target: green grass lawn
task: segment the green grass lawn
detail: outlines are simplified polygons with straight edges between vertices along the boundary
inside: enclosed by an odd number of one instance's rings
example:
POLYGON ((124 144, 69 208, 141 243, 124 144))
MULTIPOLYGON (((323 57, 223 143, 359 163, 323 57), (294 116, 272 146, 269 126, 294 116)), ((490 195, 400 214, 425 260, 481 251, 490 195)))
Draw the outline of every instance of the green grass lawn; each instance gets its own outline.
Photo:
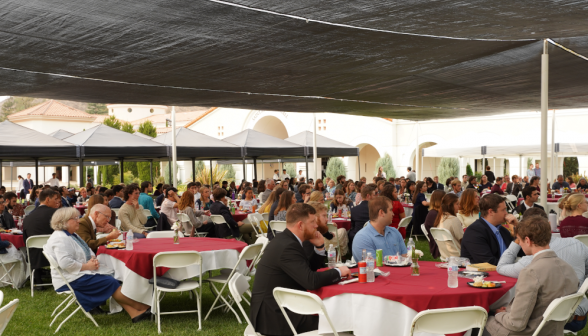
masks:
MULTIPOLYGON (((3 305, 17 297, 20 301, 19 306, 3 335, 17 336, 28 335, 49 335, 53 333, 61 319, 53 327, 49 327, 52 312, 63 299, 51 289, 36 292, 33 299, 30 295, 30 287, 17 290, 11 288, 3 287, 4 297, 3 305)), ((124 312, 118 314, 94 316, 100 327, 96 328, 81 312, 77 312, 62 328, 59 332, 60 335, 94 335, 98 336, 111 335, 132 336, 157 335, 157 323, 147 321, 136 324, 132 324, 128 315, 124 312)), ((207 321, 202 322, 202 331, 198 332, 198 323, 197 314, 183 314, 162 316, 162 333, 170 335, 201 335, 206 336, 219 335, 242 336, 246 324, 239 324, 232 313, 224 313, 219 309, 213 312, 207 321)), ((187 310, 196 309, 196 303, 186 294, 167 294, 162 303, 162 310, 187 310)), ((206 284, 203 289, 203 309, 202 316, 203 319, 215 298, 206 284)), ((429 252, 428 243, 421 237, 416 244, 418 249, 424 252, 423 261, 435 261, 429 252)), ((588 332, 584 330, 577 335, 588 336, 588 332)))

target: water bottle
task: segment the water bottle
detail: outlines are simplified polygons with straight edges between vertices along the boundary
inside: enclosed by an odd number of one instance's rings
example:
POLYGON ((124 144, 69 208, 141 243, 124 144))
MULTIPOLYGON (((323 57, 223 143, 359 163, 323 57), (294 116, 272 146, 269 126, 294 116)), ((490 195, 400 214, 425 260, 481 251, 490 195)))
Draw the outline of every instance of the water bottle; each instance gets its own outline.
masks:
POLYGON ((367 253, 366 249, 362 249, 362 260, 365 261, 367 257, 367 253))
POLYGON ((375 280, 375 276, 374 272, 375 266, 375 261, 371 254, 371 252, 369 252, 368 251, 366 260, 367 274, 367 281, 368 283, 376 281, 375 280))
POLYGON ((331 269, 335 268, 336 266, 336 251, 333 245, 334 244, 330 244, 327 252, 328 258, 328 268, 331 269))
POLYGON ((548 219, 551 227, 551 231, 553 232, 557 232, 557 221, 558 223, 557 213, 552 209, 551 209, 548 216, 548 219))
POLYGON ((457 257, 450 257, 448 263, 448 287, 451 288, 457 288, 458 286, 458 262, 456 258, 457 257))
POLYGON ((332 213, 331 208, 329 208, 328 217, 328 223, 332 223, 332 218, 333 214, 332 213))
POLYGON ((132 230, 129 229, 128 234, 127 232, 126 246, 126 250, 133 250, 133 244, 134 236, 132 230))
POLYGON ((562 196, 564 192, 564 188, 562 186, 560 189, 560 193, 562 196))
POLYGON ((409 240, 407 244, 407 253, 409 257, 412 257, 412 252, 415 248, 415 244, 412 238, 409 238, 409 240))

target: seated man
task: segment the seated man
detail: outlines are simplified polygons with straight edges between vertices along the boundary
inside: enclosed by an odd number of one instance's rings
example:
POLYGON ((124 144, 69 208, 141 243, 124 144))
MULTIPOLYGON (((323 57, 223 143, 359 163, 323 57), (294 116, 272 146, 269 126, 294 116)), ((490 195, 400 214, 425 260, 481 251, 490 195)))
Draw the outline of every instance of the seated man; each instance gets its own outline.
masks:
POLYGON ((563 175, 558 175, 557 177, 557 181, 552 185, 551 189, 558 190, 558 191, 562 188, 566 188, 570 189, 570 185, 566 182, 564 180, 563 175))
POLYGON ((378 196, 370 199, 369 204, 369 223, 356 234, 353 242, 352 249, 353 257, 357 262, 363 259, 362 254, 363 248, 375 258, 377 249, 383 249, 383 256, 392 256, 399 254, 405 257, 407 256, 407 250, 402 236, 396 228, 389 226, 392 221, 393 215, 393 207, 392 202, 389 198, 382 196, 378 196))
POLYGON ((113 198, 109 203, 110 208, 114 209, 117 208, 121 208, 122 206, 125 202, 123 199, 124 193, 124 187, 120 185, 114 185, 112 189, 115 195, 113 198))
MULTIPOLYGON (((561 238, 552 235, 549 245, 557 256, 569 264, 574 270, 579 280, 580 287, 588 275, 588 247, 578 240, 573 238, 561 238)), ((516 263, 517 255, 522 248, 516 241, 511 243, 508 248, 501 257, 497 267, 497 272, 502 275, 515 278, 518 278, 521 271, 533 262, 533 256, 524 256, 516 263)), ((573 321, 566 324, 564 329, 574 332, 578 332, 584 328, 587 321, 586 316, 588 313, 588 301, 585 297, 576 309, 573 321)), ((547 214, 542 209, 536 208, 531 208, 525 212, 525 219, 535 216, 540 216, 547 219, 547 214)))
POLYGON ((14 219, 12 215, 9 211, 9 204, 11 203, 11 199, 9 198, 9 194, 16 195, 10 192, 11 193, 5 193, 4 195, 0 195, 0 229, 15 229, 15 224, 14 219))
POLYGON ((69 188, 67 197, 68 201, 72 206, 76 205, 77 199, 76 192, 75 188, 69 188))
POLYGON ((337 229, 336 234, 336 239, 332 232, 328 232, 328 211, 327 207, 323 203, 315 202, 307 202, 316 210, 316 215, 318 228, 317 230, 322 234, 325 239, 325 246, 328 250, 328 248, 331 243, 335 247, 337 247, 337 241, 340 248, 340 255, 345 256, 348 251, 348 239, 346 230, 342 228, 337 229))
POLYGON ((82 217, 79 221, 79 226, 76 232, 77 235, 84 240, 95 253, 100 245, 106 245, 108 240, 119 238, 120 232, 115 228, 108 236, 98 239, 96 237, 96 231, 98 226, 105 226, 111 220, 111 211, 109 207, 103 204, 95 204, 92 208, 89 215, 82 217))
POLYGON ((143 181, 141 184, 141 192, 138 201, 141 206, 145 209, 150 210, 151 215, 147 217, 148 221, 145 225, 147 227, 153 227, 157 225, 157 221, 159 218, 159 213, 155 210, 154 205, 153 199, 147 194, 152 191, 152 184, 148 181, 143 181))
POLYGON ((166 197, 162 203, 160 212, 166 215, 169 223, 170 227, 177 221, 178 203, 180 199, 177 195, 177 188, 171 187, 167 189, 166 188, 165 193, 166 197))
MULTIPOLYGON (((493 336, 516 335, 532 335, 542 321, 544 312, 553 300, 577 292, 578 288, 578 279, 572 267, 562 259, 558 258, 555 252, 550 249, 551 229, 548 220, 540 216, 525 217, 522 222, 515 226, 515 234, 523 251, 529 256, 533 255, 532 262, 520 272, 517 283, 515 297, 508 306, 497 309, 494 316, 489 317, 486 327, 486 332, 493 336)), ((559 322, 551 321, 544 325, 540 335, 563 335, 565 321, 559 322)), ((466 234, 470 230, 471 226, 466 230, 466 234)))
POLYGON ((235 238, 241 237, 240 228, 245 224, 241 221, 237 222, 233 219, 231 212, 225 203, 226 189, 218 188, 213 190, 214 201, 210 207, 210 211, 211 215, 221 215, 229 226, 223 225, 216 225, 216 236, 223 238, 228 236, 232 236, 235 238))
MULTIPOLYGON (((287 229, 273 239, 268 245, 257 267, 252 293, 250 311, 250 319, 256 332, 265 335, 293 335, 291 330, 276 302, 273 295, 274 288, 281 287, 304 291, 317 289, 340 281, 342 277, 347 277, 350 273, 347 267, 341 267, 321 272, 316 272, 317 269, 323 267, 325 256, 324 238, 316 231, 317 226, 314 208, 307 204, 294 203, 289 207, 286 218, 287 229), (314 254, 309 258, 302 246, 304 241, 309 241, 314 247, 314 254)), ((291 321, 298 334, 318 329, 318 315, 299 315, 286 310, 291 321)))
POLYGON ((134 238, 145 238, 147 234, 144 226, 147 221, 147 218, 143 212, 143 207, 138 202, 140 191, 138 186, 134 184, 131 184, 124 189, 124 194, 125 202, 120 209, 118 215, 121 222, 121 230, 126 231, 130 230, 134 233, 134 238))
POLYGON ((376 184, 369 184, 363 186, 361 190, 361 196, 362 202, 353 208, 351 210, 351 227, 348 233, 348 238, 350 247, 352 246, 353 240, 355 235, 363 228, 365 223, 370 220, 368 204, 369 200, 376 195, 376 184))
POLYGON ((496 183, 492 186, 491 191, 491 193, 495 193, 501 195, 505 194, 504 193, 503 189, 502 191, 503 178, 501 177, 497 177, 496 179, 496 183))
POLYGON ((69 193, 69 192, 65 186, 61 186, 63 187, 59 187, 59 189, 61 196, 62 207, 71 207, 72 205, 69 201, 68 197, 69 193))
POLYGON ((302 184, 298 187, 298 191, 299 192, 295 193, 296 201, 298 203, 307 203, 310 198, 310 196, 312 192, 312 188, 310 185, 306 184, 302 184))
POLYGON ((528 186, 523 189, 522 193, 524 200, 516 209, 516 212, 523 216, 526 210, 535 207, 544 210, 543 207, 535 203, 538 201, 539 193, 536 187, 528 186))
MULTIPOLYGON (((505 221, 511 225, 516 225, 519 221, 512 215, 507 213, 505 199, 499 195, 493 194, 488 194, 480 199, 479 204, 482 218, 478 219, 468 227, 464 234, 461 244, 461 256, 469 259, 472 264, 481 263, 489 263, 496 266, 500 257, 514 239, 508 229, 502 226, 505 221)), ((521 256, 525 255, 521 251, 521 256)))

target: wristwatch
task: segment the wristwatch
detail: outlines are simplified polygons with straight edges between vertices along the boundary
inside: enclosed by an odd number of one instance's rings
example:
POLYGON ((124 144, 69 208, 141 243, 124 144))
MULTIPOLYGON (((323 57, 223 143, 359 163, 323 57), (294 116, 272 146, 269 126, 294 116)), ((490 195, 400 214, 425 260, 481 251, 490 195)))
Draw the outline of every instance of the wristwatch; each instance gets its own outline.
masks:
POLYGON ((324 248, 325 246, 324 242, 323 244, 319 246, 315 246, 315 248, 320 249, 324 248))

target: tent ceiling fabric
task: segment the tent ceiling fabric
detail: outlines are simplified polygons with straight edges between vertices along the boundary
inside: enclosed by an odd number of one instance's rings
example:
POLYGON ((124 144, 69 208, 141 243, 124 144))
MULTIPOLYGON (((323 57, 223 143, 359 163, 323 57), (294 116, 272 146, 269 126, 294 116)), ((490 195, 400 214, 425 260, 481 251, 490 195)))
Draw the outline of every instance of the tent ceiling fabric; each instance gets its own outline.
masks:
MULTIPOLYGON (((588 54, 588 1, 526 1, 520 2, 444 1, 389 2, 345 1, 323 2, 306 0, 294 2, 248 1, 221 3, 208 0, 104 1, 98 6, 90 1, 50 0, 46 1, 4 0, 0 5, 0 94, 95 102, 213 106, 300 112, 332 112, 418 120, 472 116, 539 109, 541 40, 518 40, 549 37, 582 54, 588 54), (408 35, 403 33, 474 38, 494 38, 520 41, 483 41, 408 35), (278 14, 294 15, 381 31, 368 30, 303 20, 278 14), (238 7, 234 4, 277 12, 271 13, 238 7)), ((586 62, 556 47, 550 47, 550 109, 588 107, 588 67, 586 62)))
MULTIPOLYGON (((319 157, 342 156, 359 156, 359 148, 345 144, 317 134, 316 136, 317 156, 319 157)), ((313 133, 309 131, 303 131, 284 140, 307 147, 307 153, 312 161, 313 147, 313 133)))
MULTIPOLYGON (((176 145, 177 155, 179 159, 191 160, 192 158, 201 159, 238 158, 242 157, 242 151, 241 147, 235 145, 195 131, 183 127, 176 130, 176 145)), ((157 136, 153 141, 169 146, 172 146, 172 131, 157 136)))
POLYGON ((278 138, 251 129, 247 129, 234 135, 224 138, 223 141, 236 145, 243 148, 243 157, 252 157, 264 159, 269 158, 296 157, 304 157, 306 151, 303 146, 278 138))

